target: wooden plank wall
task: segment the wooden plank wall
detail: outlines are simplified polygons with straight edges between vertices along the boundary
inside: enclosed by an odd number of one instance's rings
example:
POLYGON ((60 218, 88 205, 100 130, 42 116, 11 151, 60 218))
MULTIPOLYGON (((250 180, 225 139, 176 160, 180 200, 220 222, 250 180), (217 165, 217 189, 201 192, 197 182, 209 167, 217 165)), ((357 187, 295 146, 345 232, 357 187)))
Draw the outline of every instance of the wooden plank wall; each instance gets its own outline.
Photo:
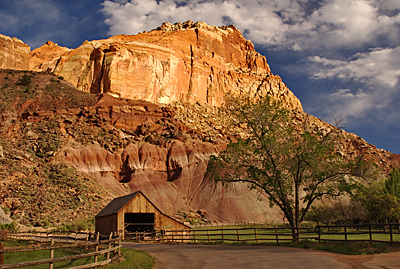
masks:
POLYGON ((98 216, 95 220, 95 229, 96 233, 98 232, 103 235, 107 235, 113 232, 118 231, 117 220, 117 214, 107 216, 99 217, 98 216))
POLYGON ((118 230, 124 231, 124 213, 155 213, 155 229, 159 229, 163 228, 167 230, 176 230, 191 229, 184 225, 165 215, 160 211, 149 201, 140 193, 134 197, 131 201, 122 208, 118 214, 118 230))

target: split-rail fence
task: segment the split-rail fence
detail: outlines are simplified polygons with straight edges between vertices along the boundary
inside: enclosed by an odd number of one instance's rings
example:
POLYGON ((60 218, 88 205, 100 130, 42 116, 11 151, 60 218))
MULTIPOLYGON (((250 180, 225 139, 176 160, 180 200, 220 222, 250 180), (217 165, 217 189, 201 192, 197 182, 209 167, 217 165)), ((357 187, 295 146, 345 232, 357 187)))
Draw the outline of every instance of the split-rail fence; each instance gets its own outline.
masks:
MULTIPOLYGON (((206 228, 191 229, 189 234, 184 236, 180 236, 179 230, 167 230, 159 232, 125 232, 125 240, 163 242, 180 242, 184 243, 203 242, 247 242, 254 243, 271 242, 276 243, 293 241, 293 230, 289 227, 261 227, 259 224, 252 227, 228 227, 206 228)), ((392 244, 396 243, 400 243, 400 224, 396 223, 392 224, 370 224, 352 225, 330 226, 318 226, 307 228, 296 229, 295 232, 300 240, 319 241, 371 242, 388 243, 392 244)))
POLYGON ((18 268, 43 264, 49 264, 49 268, 53 269, 54 263, 91 257, 94 257, 93 263, 72 267, 72 269, 76 269, 91 268, 107 264, 121 257, 121 253, 120 250, 122 237, 115 233, 106 236, 98 234, 73 232, 44 233, 36 232, 28 232, 24 233, 12 233, 7 236, 11 239, 33 241, 43 243, 49 243, 51 244, 37 247, 17 248, 4 249, 4 244, 0 243, 0 269, 18 268), (49 250, 49 259, 39 260, 13 264, 3 264, 4 256, 8 253, 38 251, 41 250, 49 250), (70 249, 73 248, 83 248, 86 250, 91 249, 85 253, 62 257, 54 258, 54 250, 61 249, 70 249), (100 255, 107 257, 102 261, 98 261, 100 255))

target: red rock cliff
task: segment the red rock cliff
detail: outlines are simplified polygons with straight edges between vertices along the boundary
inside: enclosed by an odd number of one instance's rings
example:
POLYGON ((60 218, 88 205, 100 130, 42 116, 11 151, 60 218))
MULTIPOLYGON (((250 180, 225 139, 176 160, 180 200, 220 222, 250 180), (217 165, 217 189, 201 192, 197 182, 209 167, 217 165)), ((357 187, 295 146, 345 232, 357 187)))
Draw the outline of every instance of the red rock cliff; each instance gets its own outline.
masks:
POLYGON ((50 42, 31 52, 30 68, 35 71, 52 71, 72 83, 80 90, 95 93, 107 92, 119 97, 133 99, 140 99, 158 103, 170 103, 174 101, 186 101, 193 103, 198 101, 212 105, 219 105, 223 102, 224 94, 230 91, 268 94, 275 98, 281 100, 290 109, 302 110, 300 102, 282 81, 280 77, 272 74, 265 57, 256 52, 252 43, 244 38, 239 30, 233 26, 223 27, 210 26, 202 22, 189 22, 175 24, 165 23, 155 30, 135 35, 119 35, 104 40, 92 41, 86 41, 78 48, 71 50, 59 47, 50 42))
POLYGON ((0 34, 0 68, 6 69, 27 70, 29 67, 30 51, 30 47, 22 41, 14 37, 12 38, 0 34))

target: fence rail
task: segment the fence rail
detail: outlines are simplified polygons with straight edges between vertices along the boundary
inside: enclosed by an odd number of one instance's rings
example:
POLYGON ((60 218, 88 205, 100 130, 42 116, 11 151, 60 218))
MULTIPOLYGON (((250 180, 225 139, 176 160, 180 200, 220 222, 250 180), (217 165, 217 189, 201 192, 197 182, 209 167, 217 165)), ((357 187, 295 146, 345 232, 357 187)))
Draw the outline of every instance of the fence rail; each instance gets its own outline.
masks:
POLYGON ((25 248, 0 249, 0 256, 4 255, 4 253, 12 253, 45 250, 49 250, 49 259, 39 260, 13 264, 4 264, 0 263, 0 269, 16 268, 44 264, 49 264, 49 268, 52 269, 54 263, 59 262, 90 257, 94 257, 94 262, 89 264, 73 267, 71 268, 76 269, 91 268, 107 264, 121 257, 121 253, 120 250, 122 237, 113 233, 108 236, 103 236, 99 234, 80 233, 74 232, 68 232, 64 235, 51 233, 46 234, 42 233, 28 232, 30 233, 20 233, 10 234, 9 237, 14 239, 34 241, 43 243, 48 242, 52 243, 48 246, 25 248), (58 249, 79 248, 83 247, 85 248, 94 247, 95 250, 87 253, 78 254, 64 257, 54 258, 54 250, 58 249), (99 262, 98 260, 98 256, 106 254, 106 260, 99 262), (99 249, 101 245, 106 245, 105 249, 99 249), (79 234, 84 235, 79 238, 79 234), (100 240, 103 238, 108 238, 104 240, 100 240), (56 242, 61 244, 55 245, 56 242), (74 233, 74 237, 70 235, 74 233))
POLYGON ((293 231, 291 227, 260 227, 256 225, 253 227, 229 227, 205 228, 191 229, 189 233, 187 230, 170 230, 154 232, 141 232, 125 233, 127 240, 163 242, 181 242, 185 243, 194 242, 253 242, 257 243, 264 242, 287 242, 293 240, 293 232, 298 235, 299 240, 331 241, 366 242, 381 242, 393 244, 400 243, 400 229, 399 224, 365 224, 363 225, 321 226, 317 226, 309 228, 301 228, 293 231))

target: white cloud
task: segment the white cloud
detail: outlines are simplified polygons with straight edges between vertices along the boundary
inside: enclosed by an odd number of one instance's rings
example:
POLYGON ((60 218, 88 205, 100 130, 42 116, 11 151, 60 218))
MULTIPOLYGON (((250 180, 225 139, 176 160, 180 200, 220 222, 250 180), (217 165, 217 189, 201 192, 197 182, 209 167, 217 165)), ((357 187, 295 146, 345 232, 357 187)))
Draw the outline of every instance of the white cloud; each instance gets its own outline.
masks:
POLYGON ((382 85, 390 88, 395 87, 398 82, 400 75, 400 46, 393 49, 391 48, 378 48, 369 52, 359 53, 355 55, 356 59, 348 61, 327 59, 319 56, 310 57, 311 61, 319 65, 321 69, 313 74, 313 77, 317 79, 333 78, 348 79, 352 79, 363 82, 367 85, 377 86, 382 85))
POLYGON ((355 118, 363 118, 366 112, 374 108, 377 104, 373 94, 366 93, 360 89, 354 93, 349 89, 341 89, 336 92, 330 95, 331 103, 333 100, 333 107, 330 108, 331 111, 335 111, 334 113, 337 118, 341 119, 352 120, 355 118))
POLYGON ((252 0, 248 1, 240 0, 214 1, 188 0, 181 4, 177 1, 169 0, 160 1, 150 0, 133 0, 129 1, 104 1, 102 12, 109 18, 105 21, 110 27, 110 34, 135 34, 144 30, 154 29, 166 21, 173 22, 191 20, 196 21, 200 20, 215 25, 224 25, 231 22, 245 33, 253 42, 270 46, 281 46, 296 49, 315 49, 336 48, 344 46, 361 46, 369 42, 375 41, 377 36, 386 35, 391 42, 399 40, 399 31, 400 15, 390 17, 390 16, 380 13, 380 7, 387 7, 396 6, 395 2, 389 0, 382 2, 375 0, 332 0, 321 6, 310 13, 311 8, 305 8, 305 4, 313 5, 313 1, 267 0, 260 1, 252 0))
POLYGON ((311 63, 313 67, 309 69, 303 68, 299 72, 310 72, 305 75, 320 80, 339 81, 344 85, 348 83, 348 88, 337 90, 325 89, 325 104, 317 114, 329 114, 333 111, 343 118, 351 118, 355 122, 367 113, 376 112, 389 105, 394 96, 399 93, 400 61, 400 0, 328 0, 324 1, 302 0, 219 0, 215 1, 195 0, 176 1, 172 0, 155 1, 150 0, 104 1, 102 11, 107 17, 106 23, 110 26, 110 34, 133 34, 158 27, 164 22, 202 21, 214 25, 224 25, 232 23, 257 45, 265 47, 270 50, 281 51, 285 49, 295 51, 301 55, 303 64, 311 63))

